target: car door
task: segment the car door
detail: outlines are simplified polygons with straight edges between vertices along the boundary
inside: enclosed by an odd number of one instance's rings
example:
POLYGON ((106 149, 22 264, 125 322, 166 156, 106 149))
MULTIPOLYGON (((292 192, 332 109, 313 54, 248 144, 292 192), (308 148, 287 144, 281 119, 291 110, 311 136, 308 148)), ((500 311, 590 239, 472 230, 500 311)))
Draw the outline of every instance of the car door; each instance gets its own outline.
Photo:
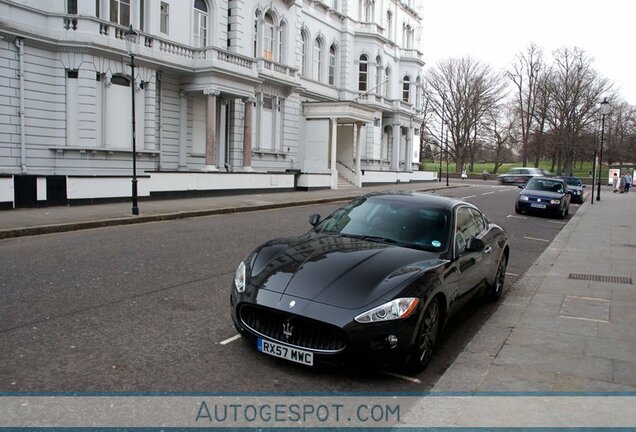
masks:
POLYGON ((459 275, 458 300, 466 299, 471 291, 478 286, 483 279, 486 271, 487 261, 486 256, 488 253, 486 249, 479 251, 470 251, 466 249, 467 244, 469 239, 473 237, 482 237, 484 233, 484 221, 479 212, 480 219, 477 218, 472 208, 465 206, 461 206, 456 209, 454 239, 454 254, 459 275))

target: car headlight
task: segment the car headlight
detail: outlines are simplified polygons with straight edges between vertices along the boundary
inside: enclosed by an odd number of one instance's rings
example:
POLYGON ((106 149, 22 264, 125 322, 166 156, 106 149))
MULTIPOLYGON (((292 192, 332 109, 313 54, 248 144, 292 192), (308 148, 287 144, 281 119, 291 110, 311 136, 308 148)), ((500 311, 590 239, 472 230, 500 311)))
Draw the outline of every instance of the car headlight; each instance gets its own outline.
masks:
POLYGON ((522 196, 519 197, 519 200, 522 201, 529 201, 529 197, 527 196, 522 195, 522 196))
POLYGON ((415 309, 419 302, 419 298, 400 298, 387 303, 370 310, 355 317, 355 321, 362 323, 368 323, 407 318, 415 309))
POLYGON ((550 204, 552 204, 557 205, 561 203, 561 200, 559 199, 552 199, 551 201, 550 199, 550 204))
POLYGON ((241 293, 244 292, 245 288, 246 276, 246 268, 244 262, 242 261, 239 265, 236 271, 234 278, 234 282, 237 292, 241 293))
POLYGON ((576 196, 577 195, 580 195, 582 193, 580 192, 582 191, 579 190, 575 191, 576 196))

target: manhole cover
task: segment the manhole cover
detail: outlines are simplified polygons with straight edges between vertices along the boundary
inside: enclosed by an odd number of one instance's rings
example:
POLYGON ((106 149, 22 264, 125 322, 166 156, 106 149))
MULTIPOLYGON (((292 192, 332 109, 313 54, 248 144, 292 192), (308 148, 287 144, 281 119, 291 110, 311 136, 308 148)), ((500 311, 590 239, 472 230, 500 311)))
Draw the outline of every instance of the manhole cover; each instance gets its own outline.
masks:
POLYGON ((623 284, 632 284, 632 279, 628 277, 611 276, 599 275, 581 274, 571 273, 568 278, 575 280, 580 280, 600 282, 614 283, 623 284))
POLYGON ((589 297, 573 296, 566 296, 561 306, 559 313, 559 317, 564 318, 569 318, 589 321, 602 322, 609 322, 610 299, 589 297))

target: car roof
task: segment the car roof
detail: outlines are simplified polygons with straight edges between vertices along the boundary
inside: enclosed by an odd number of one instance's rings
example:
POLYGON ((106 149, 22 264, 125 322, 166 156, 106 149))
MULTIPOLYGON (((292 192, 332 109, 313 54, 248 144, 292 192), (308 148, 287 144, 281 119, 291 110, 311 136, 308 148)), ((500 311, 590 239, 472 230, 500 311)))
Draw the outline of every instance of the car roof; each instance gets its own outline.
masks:
POLYGON ((560 177, 544 176, 536 176, 531 179, 532 180, 542 180, 559 181, 565 182, 565 180, 564 179, 560 177))
POLYGON ((573 179, 580 180, 580 178, 579 177, 571 176, 560 176, 557 178, 561 178, 565 180, 569 179, 573 179))
POLYGON ((470 203, 456 199, 433 194, 411 191, 382 191, 378 192, 373 192, 360 197, 363 198, 377 198, 394 200, 415 201, 427 206, 451 210, 458 205, 469 205, 469 206, 477 209, 477 207, 470 203))

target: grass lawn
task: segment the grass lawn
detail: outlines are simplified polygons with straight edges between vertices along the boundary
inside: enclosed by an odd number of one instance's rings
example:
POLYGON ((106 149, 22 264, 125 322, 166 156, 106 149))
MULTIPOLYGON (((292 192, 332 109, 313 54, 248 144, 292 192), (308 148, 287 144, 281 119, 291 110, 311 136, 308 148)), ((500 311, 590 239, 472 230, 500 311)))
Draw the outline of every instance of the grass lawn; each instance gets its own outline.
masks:
MULTIPOLYGON (((592 161, 582 163, 577 162, 574 167, 574 176, 581 177, 591 177, 592 165, 592 161)), ((474 169, 473 173, 480 174, 485 170, 491 173, 494 168, 494 163, 485 162, 474 163, 474 169)), ((505 163, 499 167, 497 174, 505 174, 509 169, 522 166, 522 163, 505 163)), ((424 162, 422 169, 428 171, 439 171, 439 163, 429 162, 424 162)), ((551 170, 551 161, 542 161, 538 167, 547 170, 551 170)), ((456 173, 456 168, 455 163, 449 163, 449 172, 456 173)), ((444 161, 442 164, 442 171, 446 172, 446 165, 444 161)), ((607 167, 605 164, 603 170, 607 172, 607 167)), ((529 163, 528 166, 533 167, 534 163, 529 163)), ((466 167, 468 172, 469 165, 467 163, 466 167)))

